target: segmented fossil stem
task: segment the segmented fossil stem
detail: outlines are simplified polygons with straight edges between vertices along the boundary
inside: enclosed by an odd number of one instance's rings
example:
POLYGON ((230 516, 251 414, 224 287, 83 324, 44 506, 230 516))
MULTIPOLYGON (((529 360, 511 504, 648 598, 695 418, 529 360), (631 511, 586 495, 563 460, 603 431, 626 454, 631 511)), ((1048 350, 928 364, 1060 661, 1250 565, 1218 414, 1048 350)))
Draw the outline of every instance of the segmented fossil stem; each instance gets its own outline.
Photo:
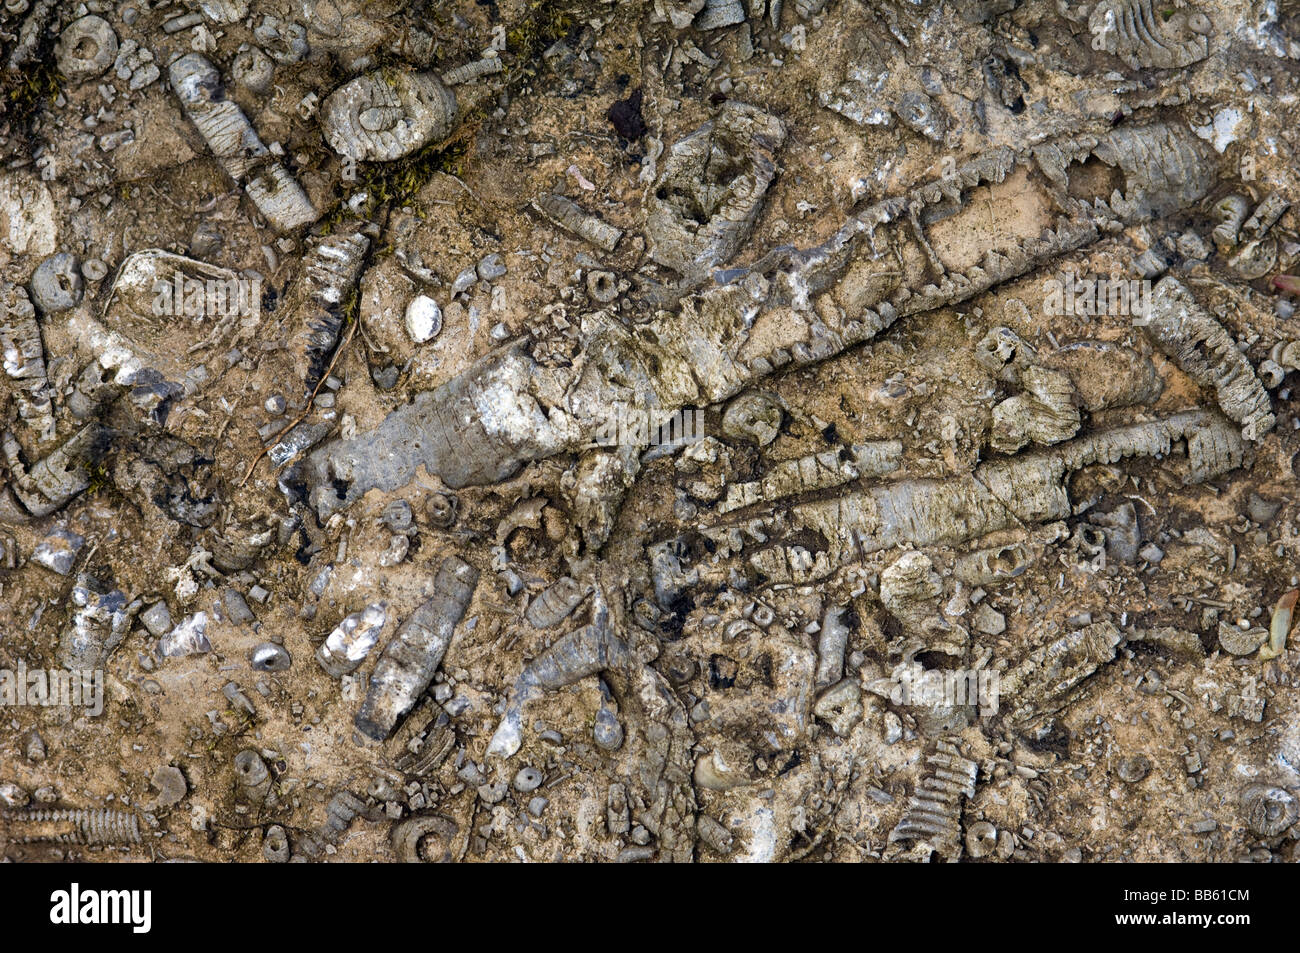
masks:
POLYGON ((384 649, 372 674, 368 693, 355 719, 356 727, 371 738, 382 740, 391 734, 398 720, 413 707, 427 688, 450 643, 455 628, 467 609, 478 581, 479 571, 455 556, 444 559, 434 580, 435 594, 407 618, 384 649))
POLYGON ((0 362, 14 389, 19 417, 35 431, 39 441, 53 438, 55 426, 47 378, 43 343, 35 312, 24 288, 0 283, 0 362))
POLYGON ((191 53, 177 59, 169 69, 171 83, 187 116, 198 130, 228 175, 243 189, 272 227, 281 232, 292 230, 315 221, 320 215, 297 182, 272 156, 238 106, 225 98, 224 85, 217 69, 200 54, 191 53))
POLYGON ((538 212, 558 226, 608 252, 613 252, 623 234, 622 230, 607 223, 597 216, 586 211, 572 201, 562 196, 547 193, 539 195, 532 204, 538 212))
POLYGON ((344 319, 344 303, 359 281, 371 240, 360 232, 341 232, 327 236, 316 243, 305 259, 292 296, 289 313, 296 324, 292 347, 296 371, 309 393, 321 381, 337 347, 344 319))
POLYGON ((758 481, 728 485, 726 496, 716 509, 723 513, 764 502, 771 502, 797 494, 836 487, 861 478, 879 477, 899 468, 902 457, 902 443, 895 440, 850 447, 847 453, 833 450, 778 463, 758 481))
POLYGON ((1072 511, 1065 485, 1065 474, 1094 463, 1114 463, 1127 457, 1169 454, 1179 440, 1185 442, 1190 467, 1184 482, 1195 483, 1221 474, 1242 464, 1244 450, 1239 433, 1218 413, 1191 411, 1161 419, 1083 436, 1048 449, 983 463, 972 474, 940 480, 917 479, 876 486, 826 499, 799 503, 748 523, 720 523, 702 530, 719 547, 712 557, 720 564, 732 551, 746 546, 741 527, 761 545, 750 557, 750 565, 770 581, 804 582, 826 577, 838 563, 857 560, 869 554, 902 545, 925 546, 960 544, 996 531, 1066 518, 1072 511), (801 548, 780 545, 780 537, 810 529, 828 542, 828 552, 811 555, 801 548))
POLYGON ((1115 657, 1121 634, 1117 627, 1108 622, 1097 622, 1079 629, 1035 650, 1002 678, 1000 693, 1010 700, 1013 706, 1008 718, 1012 725, 1023 727, 1043 716, 1059 710, 1068 699, 1070 692, 1101 666, 1115 657))
POLYGON ((974 797, 977 764, 963 756, 954 742, 942 740, 937 742, 935 751, 926 758, 927 769, 919 782, 899 823, 889 835, 889 842, 925 841, 945 859, 956 860, 961 854, 961 817, 962 799, 974 797))
POLYGON ((1143 328, 1156 344, 1186 373, 1202 386, 1214 388, 1220 408, 1227 416, 1241 425, 1243 438, 1253 441, 1260 439, 1275 423, 1268 394, 1250 364, 1222 325, 1196 303, 1187 287, 1172 277, 1166 277, 1157 284, 1152 295, 1151 312, 1143 328))
POLYGON ((483 76, 499 73, 504 70, 504 64, 499 57, 485 57, 451 69, 443 73, 441 78, 445 85, 452 86, 471 82, 483 76))
POLYGON ((5 812, 2 816, 11 840, 21 843, 46 842, 95 846, 107 846, 139 844, 141 840, 137 816, 132 813, 107 809, 91 810, 36 810, 5 812))
MULTIPOLYGON (((616 318, 601 312, 586 320, 582 368, 539 366, 522 341, 502 347, 435 391, 422 393, 369 433, 316 449, 304 466, 312 500, 322 518, 375 487, 393 491, 409 482, 421 464, 454 487, 500 481, 531 461, 591 444, 613 405, 643 406, 652 413, 722 402, 778 368, 823 360, 880 332, 899 318, 962 301, 1096 239, 1104 227, 1185 206, 1210 186, 1197 141, 1182 127, 1159 123, 1046 143, 1022 155, 1002 149, 959 167, 954 175, 875 204, 852 218, 831 240, 811 250, 779 249, 753 267, 714 275, 723 284, 684 298, 677 312, 663 312, 633 333, 616 318), (934 274, 909 266, 913 211, 944 205, 980 184, 998 185, 1020 164, 1037 166, 1056 190, 1045 199, 1067 210, 1035 238, 1009 234, 999 250, 990 250, 980 262, 934 274), (1079 199, 1068 194, 1070 167, 1094 157, 1123 171, 1130 191, 1079 199), (842 303, 841 317, 825 321, 809 308, 812 297, 829 291, 842 303), (752 354, 747 343, 761 324, 772 347, 752 354), (408 446, 403 454, 374 452, 379 447, 408 446)), ((938 233, 929 242, 941 259, 962 243, 938 233)))
POLYGON ((26 510, 34 516, 46 516, 58 510, 90 485, 89 464, 97 458, 107 440, 110 430, 97 423, 92 423, 79 430, 28 470, 22 464, 18 442, 11 432, 5 431, 0 441, 10 473, 12 490, 26 510))

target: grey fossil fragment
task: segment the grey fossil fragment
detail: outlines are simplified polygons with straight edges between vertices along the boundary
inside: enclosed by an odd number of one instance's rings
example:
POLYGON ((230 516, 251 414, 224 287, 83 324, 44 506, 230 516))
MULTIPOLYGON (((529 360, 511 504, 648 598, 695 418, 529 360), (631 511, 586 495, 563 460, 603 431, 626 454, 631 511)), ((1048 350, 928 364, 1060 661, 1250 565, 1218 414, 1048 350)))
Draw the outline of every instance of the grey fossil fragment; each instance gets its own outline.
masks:
POLYGON ((61 72, 73 81, 85 81, 101 74, 113 64, 118 52, 118 38, 111 25, 100 16, 88 15, 74 20, 63 29, 54 53, 61 72))
POLYGON ((33 516, 46 516, 60 509, 90 485, 90 466, 99 459, 112 432, 97 422, 78 429, 61 444, 29 468, 23 465, 20 446, 12 433, 5 431, 0 439, 9 472, 9 487, 24 509, 33 516))
POLYGON ((295 326, 292 346, 296 371, 305 392, 311 392, 324 374, 338 342, 345 315, 344 310, 347 300, 357 287, 370 245, 369 237, 359 231, 342 231, 314 241, 303 261, 301 272, 290 291, 286 306, 295 326))
POLYGON ((1143 327, 1152 340, 1186 373, 1201 386, 1213 388, 1223 413, 1241 425, 1243 438, 1253 441, 1261 439, 1273 426, 1275 421, 1269 396, 1249 363, 1221 324, 1198 304, 1187 287, 1173 277, 1166 277, 1157 284, 1153 292, 1150 313, 1143 327))
POLYGON ((1015 726, 1024 727, 1045 716, 1060 710, 1069 699, 1070 693, 1101 666, 1115 657, 1122 633, 1110 622, 1096 622, 1069 633, 1033 651, 1025 659, 1009 670, 1001 680, 1000 692, 1010 702, 1008 720, 1015 726))
POLYGON ((198 130, 229 177, 239 185, 274 229, 282 232, 291 231, 315 221, 320 214, 296 180, 275 160, 237 104, 226 98, 220 74, 212 64, 197 52, 179 57, 169 68, 169 78, 186 115, 198 130))
POLYGON ((55 427, 42 338, 35 311, 24 289, 17 285, 0 284, 0 362, 14 389, 19 417, 33 430, 38 441, 47 441, 53 437, 55 427))
POLYGON ((1205 14, 1192 7, 1186 7, 1167 17, 1158 12, 1154 0, 1103 0, 1093 8, 1089 18, 1089 29, 1093 36, 1101 39, 1107 52, 1117 56, 1133 69, 1146 67, 1166 69, 1188 66, 1206 57, 1208 53, 1208 35, 1213 26, 1205 14))
POLYGON ((467 609, 478 580, 478 571, 458 557, 448 557, 442 562, 434 581, 434 594, 403 622, 383 650, 372 674, 368 693, 354 720, 358 729, 371 738, 382 740, 391 734, 399 719, 412 709, 427 688, 451 641, 455 628, 467 609))
POLYGON ((541 592, 530 603, 525 613, 528 622, 536 628, 545 629, 558 625, 572 613, 586 596, 586 589, 571 577, 564 576, 541 592))
POLYGON ((406 70, 388 69, 364 74, 335 89, 321 104, 321 124, 327 142, 337 153, 357 161, 392 161, 412 153, 427 144, 445 139, 453 127, 457 113, 456 95, 435 75, 406 70))
POLYGON ((963 755, 954 740, 938 740, 934 749, 926 758, 923 773, 910 799, 903 817, 889 835, 889 843, 922 843, 948 860, 956 860, 961 854, 961 813, 963 800, 974 796, 978 765, 963 755))
POLYGON ((724 276, 726 282, 684 297, 675 311, 664 311, 633 331, 605 311, 586 316, 581 330, 585 362, 578 366, 541 366, 530 352, 527 339, 507 343, 434 391, 421 392, 372 431, 317 449, 302 466, 313 504, 322 518, 376 487, 391 490, 407 485, 422 464, 453 488, 503 480, 531 461, 591 445, 613 406, 628 405, 658 413, 722 402, 779 368, 822 361, 879 333, 901 317, 962 301, 1072 249, 1097 240, 1106 221, 1142 219, 1165 207, 1181 208, 1210 186, 1199 168, 1184 176, 1174 159, 1189 161, 1199 148, 1190 132, 1174 124, 1147 124, 1136 133, 1121 125, 1099 137, 1055 141, 1020 156, 1008 149, 990 153, 957 168, 956 174, 875 204, 852 216, 829 241, 809 250, 779 249, 765 262, 724 276), (919 247, 909 211, 944 202, 981 183, 999 184, 1019 164, 1035 163, 1063 193, 1057 198, 1066 210, 1035 238, 1016 240, 986 253, 980 264, 939 276, 905 263, 917 256, 943 256, 944 245, 919 247), (1128 192, 1113 191, 1110 199, 1066 196, 1067 168, 1094 156, 1127 172, 1128 192), (809 309, 812 296, 829 291, 841 302, 842 315, 824 320, 809 309), (767 328, 762 352, 746 346, 759 323, 767 328))
POLYGON ((139 844, 141 840, 138 817, 134 812, 105 809, 87 810, 30 809, 23 811, 6 811, 2 816, 10 840, 19 843, 45 842, 99 846, 123 846, 139 844))
POLYGON ((785 140, 785 127, 778 118, 746 104, 728 101, 716 118, 670 148, 664 160, 663 169, 651 192, 646 225, 652 259, 687 276, 725 263, 737 252, 756 221, 764 197, 777 172, 775 156, 785 140))
POLYGON ((1031 441, 1043 445, 1057 443, 1074 435, 1082 423, 1075 401, 1075 389, 1070 379, 1065 373, 1037 365, 1031 365, 1020 371, 1019 380, 1024 392, 999 403, 993 409, 993 422, 990 443, 994 449, 1004 453, 1013 453, 1031 441))
POLYGON ((1094 463, 1114 463, 1127 457, 1165 455, 1181 444, 1188 460, 1184 483, 1202 482, 1241 465, 1244 451, 1240 435, 1221 414, 1193 410, 1153 421, 1091 433, 1047 449, 981 463, 972 474, 942 480, 914 479, 874 486, 823 499, 797 502, 746 523, 746 533, 758 542, 748 547, 737 526, 724 520, 700 530, 718 546, 720 557, 745 547, 751 568, 769 581, 802 583, 825 577, 839 564, 896 546, 956 545, 1000 530, 1063 519, 1072 513, 1065 475, 1094 463), (811 531, 826 541, 826 551, 814 553, 781 542, 787 537, 811 531))
POLYGON ((551 193, 544 193, 532 201, 535 209, 550 221, 607 252, 613 252, 623 234, 622 230, 605 222, 602 218, 585 210, 568 198, 551 193))
POLYGON ((72 625, 61 634, 58 655, 60 664, 77 678, 88 678, 82 674, 102 669, 110 656, 126 636, 139 604, 129 602, 120 590, 100 592, 83 576, 73 588, 72 600, 75 607, 72 616, 72 625))
POLYGON ((359 668, 375 645, 388 621, 387 604, 379 601, 344 618, 329 634, 317 649, 316 658, 323 669, 337 679, 359 668))

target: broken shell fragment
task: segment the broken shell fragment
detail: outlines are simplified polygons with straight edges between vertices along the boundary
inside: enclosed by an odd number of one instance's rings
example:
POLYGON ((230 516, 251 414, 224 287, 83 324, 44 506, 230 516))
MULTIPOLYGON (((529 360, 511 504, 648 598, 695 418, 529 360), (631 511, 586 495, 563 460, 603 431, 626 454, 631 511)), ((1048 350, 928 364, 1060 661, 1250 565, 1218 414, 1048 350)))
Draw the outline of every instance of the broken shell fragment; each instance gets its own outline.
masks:
POLYGON ((415 344, 421 344, 433 339, 440 333, 442 326, 442 312, 435 300, 425 295, 417 295, 409 304, 405 312, 405 323, 412 340, 415 344))
POLYGON ((168 633, 159 640, 159 653, 165 657, 181 657, 196 654, 203 654, 211 651, 211 645, 206 637, 207 619, 206 613, 198 612, 186 618, 168 633))
POLYGON ((1221 647, 1230 654, 1236 656, 1246 656, 1252 654, 1266 642, 1268 637, 1268 630, 1261 627, 1244 628, 1220 620, 1218 634, 1218 640, 1221 647))
POLYGON ((771 443, 779 433, 784 414, 782 406, 778 399, 769 394, 761 392, 748 392, 730 401, 723 416, 722 427, 724 434, 733 439, 747 441, 763 447, 771 443))
POLYGON ((435 74, 410 71, 383 70, 356 77, 330 94, 321 106, 321 123, 326 140, 334 151, 357 161, 392 161, 413 153, 427 144, 444 140, 451 131, 457 112, 456 96, 435 74))
POLYGON ((380 601, 344 618, 330 633, 316 651, 317 661, 326 672, 338 679, 356 670, 364 661, 377 642, 382 631, 388 620, 386 603, 380 601))
POLYGON ((648 210, 646 227, 652 259, 687 276, 724 264, 734 256, 748 236, 762 208, 763 199, 776 174, 775 155, 785 141, 784 123, 758 108, 729 100, 716 118, 673 146, 664 159, 663 171, 655 185, 648 210))

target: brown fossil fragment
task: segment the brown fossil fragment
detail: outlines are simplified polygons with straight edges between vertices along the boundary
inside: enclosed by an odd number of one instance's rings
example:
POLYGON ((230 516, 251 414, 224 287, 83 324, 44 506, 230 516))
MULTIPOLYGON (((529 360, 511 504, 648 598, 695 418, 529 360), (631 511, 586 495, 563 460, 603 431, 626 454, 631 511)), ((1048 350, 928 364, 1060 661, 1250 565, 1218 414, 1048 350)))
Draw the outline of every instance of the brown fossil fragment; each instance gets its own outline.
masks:
POLYGON ((1173 277, 1165 277, 1154 288, 1149 317, 1143 326, 1146 333, 1180 368, 1202 386, 1213 389, 1223 413, 1241 425, 1242 437, 1252 441, 1258 440, 1272 428, 1275 421, 1269 397, 1250 364, 1222 325, 1197 303, 1186 286, 1173 277))
POLYGON ((947 860, 956 860, 961 855, 961 812, 963 799, 974 797, 978 765, 963 755, 954 740, 940 740, 931 754, 926 757, 924 772, 913 793, 903 817, 889 835, 889 843, 923 843, 947 860))
POLYGON ((734 256, 749 233, 761 209, 763 197, 777 173, 775 155, 785 141, 785 127, 779 119, 755 107, 728 100, 716 118, 673 146, 665 158, 663 171, 653 188, 646 225, 652 259, 687 276, 719 266, 734 256))

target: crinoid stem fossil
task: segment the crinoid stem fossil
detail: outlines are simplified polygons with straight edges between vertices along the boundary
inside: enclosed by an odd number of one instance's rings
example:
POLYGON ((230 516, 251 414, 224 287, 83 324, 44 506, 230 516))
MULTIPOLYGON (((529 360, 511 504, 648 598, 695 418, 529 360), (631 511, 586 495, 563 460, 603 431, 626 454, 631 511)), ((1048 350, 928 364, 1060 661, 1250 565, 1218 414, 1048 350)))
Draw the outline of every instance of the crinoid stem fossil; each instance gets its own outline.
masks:
POLYGON ((238 105, 225 97, 224 85, 217 69, 200 54, 191 53, 178 58, 169 68, 170 80, 186 115, 198 130, 229 177, 237 183, 276 231, 287 232, 316 221, 320 214, 299 184, 282 165, 275 161, 238 105))
POLYGON ((321 379, 337 346, 345 317, 344 311, 348 296, 357 286, 370 246, 370 238, 358 231, 345 231, 329 235, 315 242, 304 260, 301 272, 290 292, 288 312, 294 324, 292 348, 297 376, 303 381, 304 392, 310 393, 321 379))
POLYGON ((1103 230, 1182 208, 1209 189, 1210 175, 1199 163, 1202 146, 1187 129, 1165 122, 1042 143, 1022 155, 1004 149, 958 167, 954 175, 873 205, 849 220, 829 242, 810 250, 777 249, 752 268, 714 274, 719 285, 684 297, 677 312, 664 312, 634 331, 605 311, 586 316, 581 327, 584 361, 569 367, 544 367, 531 356, 528 340, 511 341, 436 390, 423 392, 368 433, 320 447, 303 464, 311 499, 322 518, 373 488, 395 490, 409 483, 422 464, 454 488, 503 480, 533 460, 591 445, 611 406, 636 406, 657 414, 722 402, 781 367, 822 361, 877 334, 900 318, 962 301, 1097 239, 1103 230), (1050 183, 1040 197, 1047 207, 1060 209, 1049 228, 1020 235, 1011 224, 981 259, 963 258, 960 249, 967 214, 982 214, 968 198, 970 191, 987 186, 993 202, 1009 176, 1019 177, 1011 189, 1033 187, 1027 169, 1036 168, 1050 183), (1070 192, 1072 168, 1094 157, 1122 171, 1128 190, 1075 198, 1070 192), (921 221, 926 212, 953 209, 957 211, 926 228, 921 221), (831 307, 810 310, 818 295, 831 307))
POLYGON ((10 840, 20 843, 43 842, 97 846, 123 846, 141 843, 138 817, 133 813, 106 809, 92 810, 57 810, 34 809, 22 811, 8 811, 0 815, 1 820, 10 840))
POLYGON ((938 740, 934 751, 926 758, 926 768, 914 791, 903 816, 888 838, 890 843, 923 842, 946 859, 956 860, 961 854, 961 820, 963 799, 974 797, 978 765, 963 755, 954 740, 938 740))
MULTIPOLYGON (((1185 446, 1189 464, 1185 483, 1201 482, 1240 466, 1245 450, 1238 431, 1220 414, 1199 410, 1080 437, 1045 450, 985 462, 968 475, 949 478, 905 480, 841 494, 828 499, 797 503, 769 514, 720 523, 700 529, 714 544, 711 562, 722 568, 731 553, 758 541, 749 564, 771 582, 806 582, 825 577, 841 564, 856 561, 869 554, 899 546, 957 545, 1000 530, 1064 519, 1072 513, 1065 480, 1067 474, 1094 463, 1110 464, 1127 457, 1166 455, 1180 442, 1185 446), (783 537, 819 533, 828 543, 827 551, 811 554, 802 547, 781 545, 783 537)), ((701 580, 711 578, 702 565, 701 580)))
POLYGON ((479 577, 478 571, 460 558, 452 556, 443 561, 434 580, 434 595, 406 619, 383 650, 371 677, 368 693, 354 721, 357 728, 372 739, 382 740, 390 735, 400 718, 412 709, 427 688, 450 643, 456 626, 467 610, 479 577))
POLYGON ((606 603, 601 585, 594 588, 591 622, 557 640, 528 664, 509 692, 506 711, 488 747, 489 756, 511 758, 522 746, 524 706, 545 694, 599 673, 608 681, 618 699, 619 709, 628 722, 626 763, 634 766, 628 785, 642 806, 636 819, 657 838, 659 860, 678 862, 690 860, 693 854, 696 802, 691 784, 693 739, 684 710, 675 693, 654 668, 637 660, 622 635, 621 606, 606 603))
POLYGON ((593 621, 561 637, 531 662, 522 672, 511 691, 507 710, 488 747, 488 754, 508 758, 517 752, 522 742, 523 706, 550 690, 555 690, 612 667, 627 665, 632 657, 628 646, 613 630, 609 621, 609 609, 601 593, 596 593, 593 602, 593 621))
POLYGON ((13 388, 19 417, 33 430, 38 441, 48 441, 54 437, 55 427, 42 338, 35 311, 25 290, 18 286, 0 283, 0 363, 13 388))
POLYGON ((1242 437, 1252 441, 1260 440, 1274 425, 1275 421, 1268 393, 1234 340, 1217 320, 1199 305, 1186 286, 1173 277, 1166 277, 1157 284, 1153 292, 1149 317, 1143 325, 1145 331, 1159 348, 1199 385, 1213 389, 1223 413, 1241 425, 1242 437))
POLYGON ((112 432, 97 422, 89 424, 77 431, 50 453, 28 469, 23 466, 19 444, 11 432, 5 431, 0 439, 9 473, 9 483, 15 496, 29 514, 38 517, 50 515, 61 508, 90 485, 89 466, 101 456, 109 441, 112 432))

